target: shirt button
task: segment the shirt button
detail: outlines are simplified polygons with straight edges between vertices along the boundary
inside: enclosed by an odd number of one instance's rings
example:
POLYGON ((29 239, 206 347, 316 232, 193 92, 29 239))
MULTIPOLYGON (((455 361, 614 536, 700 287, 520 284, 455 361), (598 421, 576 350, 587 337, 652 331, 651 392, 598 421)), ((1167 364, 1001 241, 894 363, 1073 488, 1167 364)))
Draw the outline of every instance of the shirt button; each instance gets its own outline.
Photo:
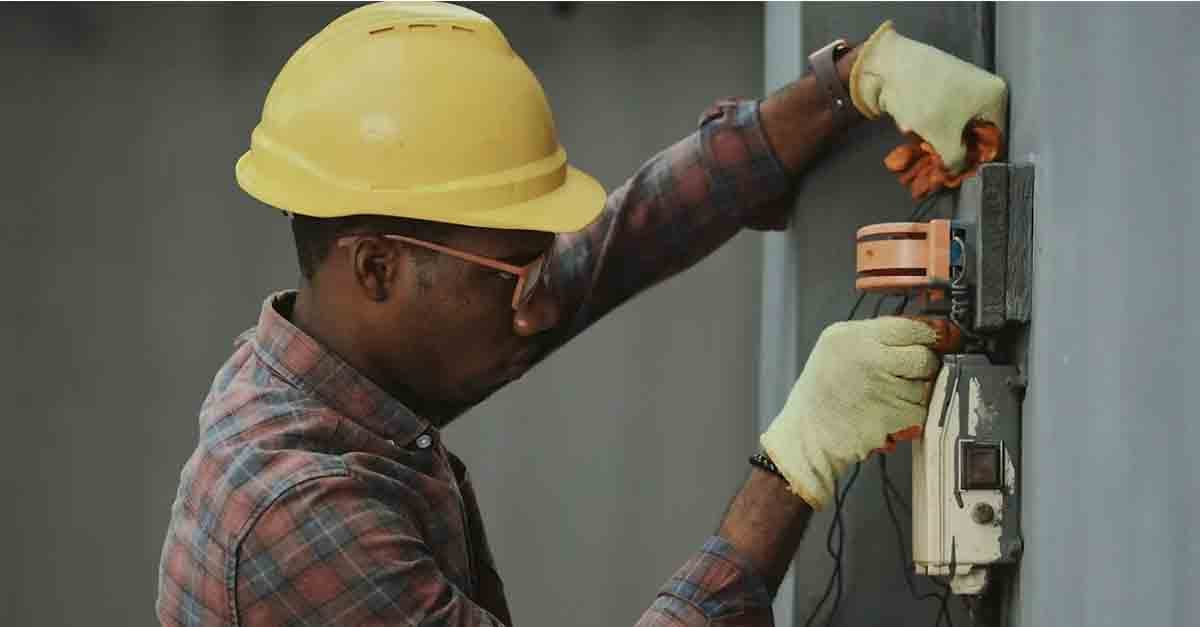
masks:
POLYGON ((416 440, 416 444, 419 449, 426 449, 430 447, 433 441, 433 439, 430 435, 426 434, 421 434, 416 440))

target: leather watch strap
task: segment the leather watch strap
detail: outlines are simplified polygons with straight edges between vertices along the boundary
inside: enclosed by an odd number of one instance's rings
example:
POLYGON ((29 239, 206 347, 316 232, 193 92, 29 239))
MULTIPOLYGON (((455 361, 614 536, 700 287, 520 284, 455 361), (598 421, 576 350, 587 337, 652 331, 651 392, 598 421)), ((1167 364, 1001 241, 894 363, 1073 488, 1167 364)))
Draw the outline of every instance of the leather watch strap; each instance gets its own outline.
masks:
POLYGON ((845 40, 838 39, 811 54, 808 59, 815 78, 821 89, 828 95, 831 108, 834 112, 835 122, 840 126, 848 125, 852 118, 852 110, 853 104, 850 96, 838 75, 836 65, 837 53, 848 51, 849 47, 845 40))

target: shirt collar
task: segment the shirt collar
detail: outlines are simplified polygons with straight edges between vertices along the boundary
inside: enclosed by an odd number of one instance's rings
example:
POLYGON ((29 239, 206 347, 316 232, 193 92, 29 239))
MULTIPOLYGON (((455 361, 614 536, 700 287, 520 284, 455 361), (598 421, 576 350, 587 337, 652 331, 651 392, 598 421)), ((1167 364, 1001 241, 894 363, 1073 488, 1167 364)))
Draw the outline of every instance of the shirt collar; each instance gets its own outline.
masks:
POLYGON ((406 446, 421 433, 430 429, 431 425, 344 361, 291 323, 286 316, 291 314, 297 292, 290 290, 272 294, 263 304, 257 326, 252 332, 255 353, 270 367, 296 387, 316 397, 336 411, 385 438, 391 439, 399 446, 406 446))

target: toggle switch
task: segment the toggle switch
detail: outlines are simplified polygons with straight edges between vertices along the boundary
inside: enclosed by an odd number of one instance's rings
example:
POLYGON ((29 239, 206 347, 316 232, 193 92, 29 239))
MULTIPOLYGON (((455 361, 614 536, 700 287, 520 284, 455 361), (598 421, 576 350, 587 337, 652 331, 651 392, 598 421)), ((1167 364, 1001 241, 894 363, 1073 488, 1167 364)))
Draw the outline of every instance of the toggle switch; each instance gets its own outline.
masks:
POLYGON ((1003 457, 1002 446, 998 443, 993 443, 973 441, 962 441, 961 445, 962 473, 962 490, 1000 490, 1003 485, 1003 457))

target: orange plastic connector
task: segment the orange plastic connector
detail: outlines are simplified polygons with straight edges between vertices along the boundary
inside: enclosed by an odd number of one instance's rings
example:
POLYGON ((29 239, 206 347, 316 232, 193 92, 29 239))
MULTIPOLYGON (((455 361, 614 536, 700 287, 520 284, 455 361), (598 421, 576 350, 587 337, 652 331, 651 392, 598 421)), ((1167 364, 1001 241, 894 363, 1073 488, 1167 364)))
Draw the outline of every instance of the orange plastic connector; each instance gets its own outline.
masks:
POLYGON ((857 271, 856 288, 865 291, 900 292, 917 289, 927 289, 948 284, 950 280, 950 253, 951 241, 949 220, 933 220, 927 223, 908 222, 875 224, 860 228, 857 233, 857 271))

